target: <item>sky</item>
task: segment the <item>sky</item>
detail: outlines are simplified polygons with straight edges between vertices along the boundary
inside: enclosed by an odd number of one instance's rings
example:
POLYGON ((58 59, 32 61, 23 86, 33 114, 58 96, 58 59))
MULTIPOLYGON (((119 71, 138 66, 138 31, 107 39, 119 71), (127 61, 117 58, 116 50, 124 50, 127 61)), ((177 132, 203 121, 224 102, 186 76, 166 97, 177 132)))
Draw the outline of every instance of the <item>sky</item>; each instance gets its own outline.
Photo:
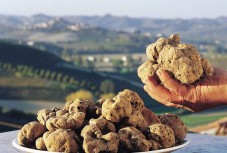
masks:
POLYGON ((102 16, 103 15, 110 14, 118 16, 140 17, 159 18, 214 18, 222 16, 227 16, 227 0, 0 0, 0 14, 11 15, 20 15, 29 16, 40 13, 56 16, 73 15, 86 15, 91 16, 98 15, 102 16))

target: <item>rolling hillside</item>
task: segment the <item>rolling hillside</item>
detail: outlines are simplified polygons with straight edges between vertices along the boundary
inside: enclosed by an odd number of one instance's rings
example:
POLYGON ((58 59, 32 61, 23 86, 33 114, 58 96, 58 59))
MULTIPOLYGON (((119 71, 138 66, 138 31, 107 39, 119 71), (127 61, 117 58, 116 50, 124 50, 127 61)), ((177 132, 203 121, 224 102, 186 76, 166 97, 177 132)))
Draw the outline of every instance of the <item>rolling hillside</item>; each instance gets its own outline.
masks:
MULTIPOLYGON (((28 47, 16 45, 5 43, 0 43, 0 60, 1 64, 4 63, 10 63, 10 68, 12 71, 16 71, 19 65, 25 65, 32 68, 32 73, 30 74, 36 73, 36 70, 40 70, 38 73, 42 70, 45 70, 45 72, 50 72, 50 73, 54 72, 57 74, 62 74, 62 76, 68 76, 67 78, 71 78, 71 77, 79 83, 75 85, 78 88, 68 88, 72 91, 80 88, 84 88, 90 90, 94 93, 99 91, 99 87, 101 82, 107 79, 112 80, 115 86, 115 93, 123 90, 126 88, 136 91, 142 98, 145 102, 148 107, 156 109, 160 111, 162 110, 162 105, 156 102, 149 97, 144 91, 142 87, 135 86, 135 85, 125 81, 125 79, 120 79, 116 78, 106 75, 100 74, 96 72, 90 71, 81 70, 76 68, 70 67, 70 63, 68 63, 60 59, 56 56, 52 54, 44 52, 28 47), (82 81, 84 83, 82 87, 81 85, 82 81)), ((5 91, 8 91, 8 94, 21 91, 15 87, 6 87, 8 88, 2 86, 1 89, 5 89, 5 91)), ((50 95, 46 95, 50 101, 51 100, 50 95)), ((50 77, 47 77, 45 79, 49 81, 50 77)), ((164 108, 163 110, 169 109, 172 110, 171 108, 164 108)), ((55 77, 53 81, 58 81, 55 77)), ((27 91, 30 88, 26 88, 27 91)), ((60 93, 57 90, 56 93, 60 93)), ((45 96, 41 97, 45 99, 45 96)), ((37 90, 39 88, 34 88, 37 90)))

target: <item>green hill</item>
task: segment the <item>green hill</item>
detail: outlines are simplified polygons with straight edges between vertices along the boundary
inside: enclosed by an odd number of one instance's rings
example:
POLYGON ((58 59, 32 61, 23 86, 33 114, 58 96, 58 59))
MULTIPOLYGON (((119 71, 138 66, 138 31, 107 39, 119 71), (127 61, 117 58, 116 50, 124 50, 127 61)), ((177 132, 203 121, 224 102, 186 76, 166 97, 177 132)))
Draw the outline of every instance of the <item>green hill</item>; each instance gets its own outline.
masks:
POLYGON ((12 44, 5 42, 0 42, 0 61, 2 62, 6 62, 10 63, 14 65, 27 65, 37 67, 39 68, 40 67, 44 68, 53 67, 62 62, 63 62, 60 58, 52 54, 47 52, 43 52, 39 50, 26 46, 12 44))
MULTIPOLYGON (((94 94, 101 91, 99 88, 101 83, 105 80, 112 80, 114 84, 115 88, 115 94, 127 88, 137 92, 145 102, 146 106, 156 110, 162 111, 163 106, 156 102, 148 96, 146 92, 142 88, 129 83, 124 80, 116 79, 118 78, 112 78, 110 74, 106 76, 102 74, 102 75, 97 72, 90 71, 76 68, 52 54, 28 47, 6 43, 0 42, 0 58, 1 68, 5 65, 5 69, 9 68, 8 69, 14 72, 24 71, 18 68, 21 66, 26 68, 26 75, 31 78, 35 76, 41 76, 41 78, 52 81, 64 83, 68 91, 74 91, 80 89, 85 89, 89 90, 94 94), (50 74, 55 74, 54 77, 50 74)), ((14 86, 7 89, 10 93, 11 88, 11 93, 19 91, 21 91, 14 86)), ((49 97, 46 99, 52 100, 48 94, 41 98, 49 97)), ((163 110, 173 110, 170 108, 166 108, 166 106, 163 110)), ((46 85, 49 83, 43 83, 46 85)), ((56 88, 60 88, 57 85, 56 88)), ((38 89, 35 87, 36 91, 38 89)), ((60 93, 56 91, 58 94, 60 93)))

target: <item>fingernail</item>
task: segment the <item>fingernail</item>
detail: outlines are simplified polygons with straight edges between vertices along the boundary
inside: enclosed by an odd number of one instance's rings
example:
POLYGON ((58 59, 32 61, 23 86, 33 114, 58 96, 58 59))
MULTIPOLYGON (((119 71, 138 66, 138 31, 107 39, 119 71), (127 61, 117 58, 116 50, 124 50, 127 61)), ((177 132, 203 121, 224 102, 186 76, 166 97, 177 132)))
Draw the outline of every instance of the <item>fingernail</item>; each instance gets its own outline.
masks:
POLYGON ((147 85, 144 85, 144 89, 146 92, 147 88, 147 85))
POLYGON ((156 74, 159 76, 160 74, 161 76, 161 70, 157 70, 156 74))

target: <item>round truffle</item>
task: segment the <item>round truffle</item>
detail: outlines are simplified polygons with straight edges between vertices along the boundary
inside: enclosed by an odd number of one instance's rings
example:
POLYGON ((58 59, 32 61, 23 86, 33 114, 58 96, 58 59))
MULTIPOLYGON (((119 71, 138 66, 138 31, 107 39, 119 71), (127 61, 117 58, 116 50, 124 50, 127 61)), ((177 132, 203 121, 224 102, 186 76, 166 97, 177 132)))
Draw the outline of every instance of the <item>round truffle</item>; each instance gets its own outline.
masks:
POLYGON ((167 148, 171 147, 175 145, 175 139, 173 130, 168 126, 164 124, 158 123, 154 124, 153 124, 148 127, 149 128, 148 133, 148 138, 152 140, 156 141, 161 144, 163 148, 167 148))
POLYGON ((173 130, 176 141, 176 143, 183 141, 186 136, 187 132, 188 132, 187 128, 183 122, 177 115, 173 114, 163 114, 159 115, 159 116, 161 123, 167 125, 173 130))

